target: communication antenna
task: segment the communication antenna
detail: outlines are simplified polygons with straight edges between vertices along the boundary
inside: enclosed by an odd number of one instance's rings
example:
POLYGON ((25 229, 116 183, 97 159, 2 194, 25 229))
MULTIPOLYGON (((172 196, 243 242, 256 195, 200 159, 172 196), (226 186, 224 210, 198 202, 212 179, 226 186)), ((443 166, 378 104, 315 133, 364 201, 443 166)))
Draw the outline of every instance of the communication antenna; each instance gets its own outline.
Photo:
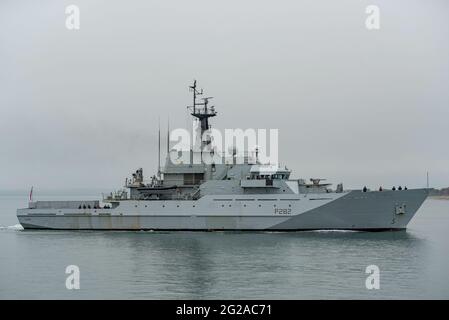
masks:
POLYGON ((170 123, 169 118, 168 116, 167 125, 167 155, 169 155, 170 149, 170 123))
POLYGON ((196 104, 197 106, 196 99, 197 95, 201 95, 203 94, 203 90, 202 88, 199 92, 196 88, 197 88, 196 82, 197 84, 197 82, 195 79, 194 82, 192 86, 189 86, 191 92, 193 92, 193 113, 196 113, 196 104))
POLYGON ((191 110, 191 115, 196 118, 200 121, 201 131, 201 135, 210 128, 208 118, 216 116, 217 113, 214 106, 208 107, 209 100, 213 97, 208 97, 202 98, 203 102, 197 102, 197 95, 202 95, 204 90, 198 91, 196 88, 196 80, 194 80, 194 84, 191 86, 189 86, 190 91, 193 92, 193 105, 186 107, 191 110))
POLYGON ((158 170, 157 174, 160 179, 161 171, 161 167, 160 154, 161 144, 160 127, 160 118, 158 118, 158 170))

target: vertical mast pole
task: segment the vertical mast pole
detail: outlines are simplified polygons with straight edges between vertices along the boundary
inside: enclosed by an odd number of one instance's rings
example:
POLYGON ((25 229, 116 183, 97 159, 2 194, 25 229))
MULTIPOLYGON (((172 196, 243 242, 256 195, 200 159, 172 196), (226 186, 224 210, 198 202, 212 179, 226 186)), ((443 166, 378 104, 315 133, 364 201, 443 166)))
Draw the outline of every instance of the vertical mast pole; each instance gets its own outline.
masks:
POLYGON ((193 91, 193 110, 194 110, 193 112, 195 115, 196 111, 196 80, 194 80, 193 91))
POLYGON ((170 125, 169 118, 168 116, 167 125, 167 156, 169 156, 170 150, 170 125))
POLYGON ((157 172, 159 179, 161 175, 161 170, 160 153, 161 144, 160 133, 160 117, 158 120, 158 174, 157 172))

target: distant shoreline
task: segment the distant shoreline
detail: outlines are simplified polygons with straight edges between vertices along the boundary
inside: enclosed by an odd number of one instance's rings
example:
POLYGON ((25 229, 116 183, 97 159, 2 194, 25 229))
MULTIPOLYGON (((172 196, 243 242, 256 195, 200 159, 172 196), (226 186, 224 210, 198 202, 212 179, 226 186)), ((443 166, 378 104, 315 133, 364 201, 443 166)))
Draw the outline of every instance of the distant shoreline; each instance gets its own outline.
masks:
POLYGON ((444 195, 442 196, 436 195, 432 196, 429 196, 430 199, 443 200, 449 200, 449 195, 444 195))

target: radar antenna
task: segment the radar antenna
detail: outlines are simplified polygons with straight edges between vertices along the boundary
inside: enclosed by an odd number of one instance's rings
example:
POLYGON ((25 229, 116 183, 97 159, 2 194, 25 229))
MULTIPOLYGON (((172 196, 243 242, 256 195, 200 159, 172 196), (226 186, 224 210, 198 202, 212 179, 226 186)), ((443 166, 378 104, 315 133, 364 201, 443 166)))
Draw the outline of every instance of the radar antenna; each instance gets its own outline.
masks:
POLYGON ((209 102, 213 97, 208 97, 202 98, 203 102, 197 102, 197 95, 203 95, 203 90, 198 91, 197 89, 196 80, 194 80, 193 86, 189 86, 190 91, 193 92, 193 105, 188 107, 191 111, 191 115, 200 120, 201 128, 201 134, 210 129, 208 118, 216 116, 215 106, 208 106, 209 102))

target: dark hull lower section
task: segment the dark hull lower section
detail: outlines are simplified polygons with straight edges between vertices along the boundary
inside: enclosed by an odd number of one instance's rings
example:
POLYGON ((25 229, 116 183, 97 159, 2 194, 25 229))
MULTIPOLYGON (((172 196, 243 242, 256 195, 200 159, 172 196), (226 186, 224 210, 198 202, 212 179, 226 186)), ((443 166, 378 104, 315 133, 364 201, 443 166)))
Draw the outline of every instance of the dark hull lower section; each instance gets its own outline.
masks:
POLYGON ((53 229, 32 226, 22 225, 25 230, 43 230, 70 231, 95 231, 136 232, 144 231, 149 232, 299 232, 322 231, 330 231, 328 232, 337 231, 335 232, 342 231, 367 232, 376 232, 399 231, 403 231, 407 228, 368 228, 346 229, 328 229, 324 228, 318 229, 253 229, 149 229, 145 228, 139 229, 102 229, 84 228, 80 228, 75 230, 71 228, 51 228, 53 229))

